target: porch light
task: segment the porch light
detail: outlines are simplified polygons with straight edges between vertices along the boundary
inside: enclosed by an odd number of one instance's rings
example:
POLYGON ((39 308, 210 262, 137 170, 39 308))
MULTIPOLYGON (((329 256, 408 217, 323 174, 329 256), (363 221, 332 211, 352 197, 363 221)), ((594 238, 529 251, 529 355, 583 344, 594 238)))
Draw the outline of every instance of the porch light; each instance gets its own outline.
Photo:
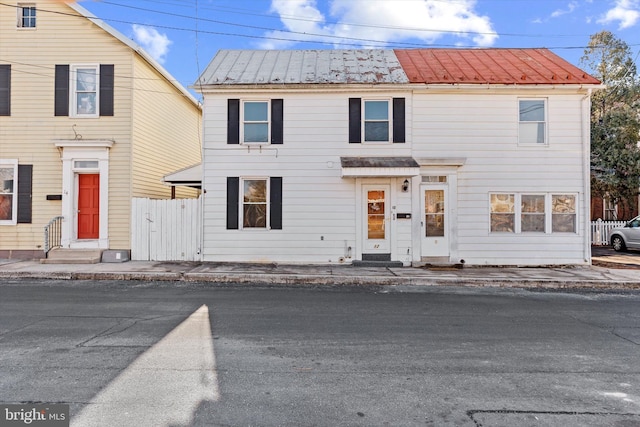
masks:
POLYGON ((401 188, 402 190, 402 192, 408 192, 409 188, 409 180, 407 179, 405 179, 403 183, 401 188))

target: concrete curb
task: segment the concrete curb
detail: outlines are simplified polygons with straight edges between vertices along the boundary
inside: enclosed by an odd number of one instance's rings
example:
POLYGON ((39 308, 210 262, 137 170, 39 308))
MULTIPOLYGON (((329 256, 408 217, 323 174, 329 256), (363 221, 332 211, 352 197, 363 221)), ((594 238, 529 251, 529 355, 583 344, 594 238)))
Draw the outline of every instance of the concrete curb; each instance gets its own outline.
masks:
POLYGON ((640 289, 640 281, 612 280, 574 280, 503 278, 496 279, 448 277, 439 278, 362 276, 285 274, 241 273, 228 274, 222 273, 146 272, 0 272, 0 278, 11 279, 38 279, 81 280, 156 281, 173 281, 185 283, 240 284, 244 285, 291 286, 420 286, 424 287, 438 286, 474 287, 528 289, 586 289, 613 290, 617 289, 632 290, 640 289))

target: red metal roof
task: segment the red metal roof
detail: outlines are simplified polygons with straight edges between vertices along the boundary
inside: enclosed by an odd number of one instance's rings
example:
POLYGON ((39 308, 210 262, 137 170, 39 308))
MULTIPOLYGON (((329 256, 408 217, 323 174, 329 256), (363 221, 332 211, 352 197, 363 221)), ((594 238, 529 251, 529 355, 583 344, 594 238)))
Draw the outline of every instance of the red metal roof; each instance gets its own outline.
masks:
POLYGON ((600 84, 600 81, 544 48, 517 48, 511 49, 487 48, 485 49, 394 49, 395 53, 411 83, 444 84, 498 84, 521 85, 554 84, 563 85, 586 84, 600 84))

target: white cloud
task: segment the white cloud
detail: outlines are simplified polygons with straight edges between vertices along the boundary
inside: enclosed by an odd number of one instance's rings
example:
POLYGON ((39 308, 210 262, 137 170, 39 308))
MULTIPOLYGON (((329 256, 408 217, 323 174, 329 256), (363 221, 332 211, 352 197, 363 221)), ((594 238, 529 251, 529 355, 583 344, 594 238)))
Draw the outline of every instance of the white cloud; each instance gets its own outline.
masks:
MULTIPOLYGON (((432 43, 445 35, 452 35, 458 39, 460 44, 473 44, 477 46, 492 46, 498 37, 488 16, 479 16, 474 10, 477 0, 459 0, 455 2, 447 2, 439 0, 327 0, 322 5, 328 7, 328 19, 321 11, 316 0, 272 0, 271 9, 279 15, 286 30, 305 34, 290 34, 283 32, 271 32, 266 36, 296 40, 321 41, 334 44, 338 47, 351 47, 355 45, 366 47, 383 47, 378 41, 385 43, 418 40, 424 43, 432 43), (334 23, 326 23, 327 19, 334 23)), ((275 48, 293 45, 295 41, 267 41, 261 47, 266 48, 275 48)))
POLYGON ((160 33, 154 28, 136 24, 133 24, 134 39, 138 43, 156 60, 160 63, 164 63, 165 57, 168 53, 169 47, 172 43, 166 35, 160 33))
POLYGON ((559 17, 563 15, 572 13, 577 7, 578 5, 576 1, 573 1, 568 4, 566 9, 558 9, 553 12, 552 11, 551 18, 555 18, 559 17))
POLYGON ((619 22, 619 29, 625 29, 634 26, 640 19, 640 5, 638 0, 615 0, 615 7, 607 11, 605 15, 596 22, 606 24, 614 22, 619 22))

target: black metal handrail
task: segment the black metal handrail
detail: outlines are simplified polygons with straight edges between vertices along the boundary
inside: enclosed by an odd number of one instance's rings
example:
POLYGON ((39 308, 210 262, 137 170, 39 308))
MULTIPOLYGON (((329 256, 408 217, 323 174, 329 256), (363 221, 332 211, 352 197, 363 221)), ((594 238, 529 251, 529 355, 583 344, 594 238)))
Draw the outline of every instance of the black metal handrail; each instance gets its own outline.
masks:
POLYGON ((45 226, 44 233, 44 248, 45 256, 51 250, 57 247, 61 247, 62 223, 65 217, 61 216, 57 216, 50 220, 47 226, 45 226))

